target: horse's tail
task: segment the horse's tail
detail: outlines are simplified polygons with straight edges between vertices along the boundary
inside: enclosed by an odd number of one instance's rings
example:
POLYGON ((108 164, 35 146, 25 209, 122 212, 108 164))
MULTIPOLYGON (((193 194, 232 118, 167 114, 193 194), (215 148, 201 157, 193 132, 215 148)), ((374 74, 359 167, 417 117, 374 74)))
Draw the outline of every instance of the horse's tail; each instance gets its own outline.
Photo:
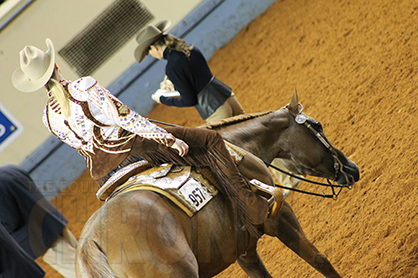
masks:
POLYGON ((80 250, 78 250, 76 267, 77 277, 83 277, 81 278, 89 277, 93 278, 98 277, 103 277, 116 278, 116 276, 111 269, 107 259, 106 255, 97 243, 97 242, 89 238, 87 238, 79 243, 80 250))

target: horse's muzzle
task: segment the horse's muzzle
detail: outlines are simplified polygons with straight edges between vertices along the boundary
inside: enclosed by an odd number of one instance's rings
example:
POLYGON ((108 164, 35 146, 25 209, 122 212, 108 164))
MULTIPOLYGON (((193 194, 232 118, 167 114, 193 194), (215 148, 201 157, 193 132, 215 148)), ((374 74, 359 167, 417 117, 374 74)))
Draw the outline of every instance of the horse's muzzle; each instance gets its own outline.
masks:
POLYGON ((336 179, 337 184, 343 184, 352 185, 359 180, 360 176, 359 169, 357 165, 353 162, 349 160, 343 165, 342 170, 340 170, 337 176, 337 181, 336 179))

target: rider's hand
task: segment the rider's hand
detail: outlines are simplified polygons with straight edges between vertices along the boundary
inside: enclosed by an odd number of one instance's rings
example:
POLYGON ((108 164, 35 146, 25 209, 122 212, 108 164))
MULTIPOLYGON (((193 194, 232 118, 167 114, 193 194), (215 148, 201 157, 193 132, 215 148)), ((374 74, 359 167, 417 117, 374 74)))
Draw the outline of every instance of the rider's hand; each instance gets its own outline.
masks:
POLYGON ((171 148, 176 149, 179 153, 180 156, 183 156, 187 154, 188 153, 189 147, 183 140, 176 138, 175 142, 174 143, 171 147, 171 148))
POLYGON ((175 90, 174 87, 173 83, 168 79, 167 80, 167 76, 165 76, 164 80, 160 84, 160 89, 167 91, 173 91, 175 90))

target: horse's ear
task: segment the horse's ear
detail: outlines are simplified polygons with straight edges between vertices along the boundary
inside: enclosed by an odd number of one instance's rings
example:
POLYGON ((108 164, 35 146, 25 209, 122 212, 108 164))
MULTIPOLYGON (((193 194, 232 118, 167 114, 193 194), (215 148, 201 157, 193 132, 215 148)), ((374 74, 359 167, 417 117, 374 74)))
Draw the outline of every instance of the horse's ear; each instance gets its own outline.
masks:
POLYGON ((299 105, 298 98, 297 94, 296 87, 295 88, 292 97, 291 101, 288 106, 288 109, 294 113, 297 114, 299 111, 299 105))

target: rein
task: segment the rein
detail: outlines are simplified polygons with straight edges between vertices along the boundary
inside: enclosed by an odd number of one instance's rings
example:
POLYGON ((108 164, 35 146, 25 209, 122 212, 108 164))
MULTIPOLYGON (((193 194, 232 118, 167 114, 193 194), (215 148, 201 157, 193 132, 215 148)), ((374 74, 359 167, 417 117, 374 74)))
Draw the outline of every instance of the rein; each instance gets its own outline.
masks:
POLYGON ((173 124, 163 122, 155 120, 149 119, 150 122, 156 123, 168 126, 175 127, 181 127, 181 126, 173 124))
POLYGON ((321 194, 302 190, 277 184, 275 184, 275 186, 280 188, 298 192, 303 194, 312 195, 325 198, 332 198, 337 201, 338 196, 344 187, 350 187, 347 185, 332 184, 327 178, 328 184, 315 181, 311 180, 301 177, 295 175, 291 173, 281 169, 275 166, 264 161, 263 161, 266 165, 267 166, 272 168, 278 171, 290 176, 306 182, 308 183, 329 187, 331 187, 332 191, 332 194, 321 194), (339 188, 338 192, 336 192, 335 188, 339 188))

